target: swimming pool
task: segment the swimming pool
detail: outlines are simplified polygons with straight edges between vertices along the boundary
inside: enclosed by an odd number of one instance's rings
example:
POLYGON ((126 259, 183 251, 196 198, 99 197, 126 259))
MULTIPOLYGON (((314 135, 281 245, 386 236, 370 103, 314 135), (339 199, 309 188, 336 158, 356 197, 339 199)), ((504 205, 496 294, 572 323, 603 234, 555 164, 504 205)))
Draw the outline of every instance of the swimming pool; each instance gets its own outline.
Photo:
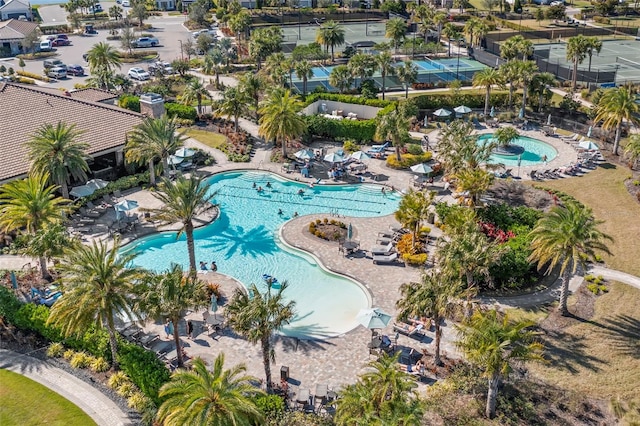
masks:
MULTIPOLYGON (((293 251, 282 244, 278 237, 279 228, 296 213, 302 215, 325 212, 330 219, 330 213, 349 216, 370 217, 391 214, 397 209, 400 196, 382 193, 377 185, 316 185, 313 189, 302 183, 288 181, 268 172, 245 171, 218 174, 207 180, 211 191, 217 191, 214 201, 220 206, 220 216, 215 222, 194 232, 197 261, 217 262, 219 272, 232 276, 246 285, 254 282, 261 289, 267 289, 262 274, 267 274, 290 284, 284 296, 296 302, 297 317, 282 333, 297 337, 322 337, 339 335, 357 327, 355 316, 360 309, 370 306, 369 299, 363 288, 352 280, 328 272, 321 268, 312 256, 300 251, 293 251), (264 189, 260 194, 253 187, 254 183, 264 189), (305 194, 297 194, 301 188, 305 194), (283 211, 282 215, 277 214, 279 209, 283 211)), ((159 233, 137 240, 122 249, 138 253, 134 264, 155 271, 165 271, 173 261, 188 268, 188 259, 185 237, 176 240, 175 233, 159 233)))
MULTIPOLYGON (((511 143, 523 147, 525 150, 521 157, 521 166, 533 166, 543 164, 546 155, 547 162, 553 160, 558 154, 555 148, 551 145, 545 142, 524 136, 520 136, 511 143)), ((518 156, 505 156, 494 154, 490 158, 490 163, 501 163, 507 166, 518 166, 518 156)), ((478 143, 484 143, 492 139, 493 134, 482 134, 477 139, 478 143)))

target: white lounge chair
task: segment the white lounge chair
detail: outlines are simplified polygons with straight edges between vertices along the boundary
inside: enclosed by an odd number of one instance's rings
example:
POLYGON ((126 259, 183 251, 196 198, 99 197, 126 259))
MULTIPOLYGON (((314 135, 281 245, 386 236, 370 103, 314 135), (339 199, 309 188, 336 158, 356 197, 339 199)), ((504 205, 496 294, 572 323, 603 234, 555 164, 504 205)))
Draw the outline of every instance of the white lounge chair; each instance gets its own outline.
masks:
POLYGON ((398 254, 396 253, 392 253, 388 255, 374 255, 373 258, 373 262, 374 264, 385 263, 392 263, 397 261, 398 259, 398 254))
POLYGON ((386 245, 378 245, 374 246, 371 250, 372 255, 387 255, 391 253, 394 248, 393 242, 390 242, 386 245))

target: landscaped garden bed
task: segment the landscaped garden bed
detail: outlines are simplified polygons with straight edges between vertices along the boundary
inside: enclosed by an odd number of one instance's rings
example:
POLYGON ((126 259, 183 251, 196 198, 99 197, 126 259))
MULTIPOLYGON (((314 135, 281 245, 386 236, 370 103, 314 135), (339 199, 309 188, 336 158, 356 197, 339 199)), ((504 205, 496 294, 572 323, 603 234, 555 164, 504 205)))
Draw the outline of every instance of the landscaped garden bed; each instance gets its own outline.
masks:
POLYGON ((319 238, 330 241, 338 241, 345 240, 347 236, 347 226, 345 223, 332 219, 325 218, 323 219, 317 219, 309 224, 309 228, 308 229, 311 234, 319 238))

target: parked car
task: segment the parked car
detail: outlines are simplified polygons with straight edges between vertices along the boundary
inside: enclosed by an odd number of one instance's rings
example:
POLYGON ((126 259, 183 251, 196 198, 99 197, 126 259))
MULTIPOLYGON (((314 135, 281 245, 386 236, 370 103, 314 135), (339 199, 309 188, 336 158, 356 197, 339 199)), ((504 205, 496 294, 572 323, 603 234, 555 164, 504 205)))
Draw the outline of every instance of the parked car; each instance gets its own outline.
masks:
POLYGON ((88 8, 90 14, 91 13, 98 13, 103 12, 103 10, 102 6, 98 3, 93 6, 88 8))
POLYGON ((52 42, 49 40, 44 40, 46 41, 41 41, 39 44, 39 50, 47 52, 47 51, 51 51, 53 47, 52 42))
POLYGON ((44 59, 43 65, 45 69, 49 69, 51 68, 63 66, 65 64, 59 59, 46 59, 45 61, 44 59))
POLYGON ((56 39, 51 42, 53 47, 64 46, 72 45, 71 44, 71 42, 67 39, 59 38, 57 39, 56 39))
POLYGON ((67 74, 70 74, 76 76, 84 76, 85 74, 84 68, 80 65, 77 64, 67 65, 67 74))
POLYGON ((67 72, 66 67, 60 66, 56 66, 58 67, 54 67, 47 70, 47 76, 51 78, 59 79, 66 78, 67 76, 67 72))
POLYGON ((150 74, 146 71, 141 68, 137 67, 133 67, 135 68, 131 68, 128 72, 128 76, 133 79, 141 81, 147 80, 150 78, 150 74))
POLYGON ((170 75, 174 74, 174 70, 170 64, 170 63, 162 61, 156 61, 156 62, 149 65, 148 70, 149 74, 154 75, 159 72, 163 75, 170 75))
POLYGON ((141 37, 134 41, 133 46, 136 47, 141 48, 150 47, 154 47, 159 45, 159 41, 157 38, 153 37, 141 37))
POLYGON ((125 7, 130 7, 130 1, 128 0, 123 0, 122 2, 122 6, 125 7))

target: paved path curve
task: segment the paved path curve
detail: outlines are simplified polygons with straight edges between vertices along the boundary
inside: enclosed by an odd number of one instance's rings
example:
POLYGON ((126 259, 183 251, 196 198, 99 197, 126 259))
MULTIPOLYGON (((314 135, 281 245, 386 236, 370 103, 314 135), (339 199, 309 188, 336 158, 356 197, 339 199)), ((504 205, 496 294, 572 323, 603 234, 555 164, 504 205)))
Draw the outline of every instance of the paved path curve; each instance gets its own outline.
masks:
POLYGON ((7 350, 0 349, 0 368, 20 374, 43 385, 67 399, 76 405, 94 420, 99 426, 125 426, 135 424, 122 409, 109 398, 101 392, 87 383, 69 373, 52 365, 48 362, 7 350))

